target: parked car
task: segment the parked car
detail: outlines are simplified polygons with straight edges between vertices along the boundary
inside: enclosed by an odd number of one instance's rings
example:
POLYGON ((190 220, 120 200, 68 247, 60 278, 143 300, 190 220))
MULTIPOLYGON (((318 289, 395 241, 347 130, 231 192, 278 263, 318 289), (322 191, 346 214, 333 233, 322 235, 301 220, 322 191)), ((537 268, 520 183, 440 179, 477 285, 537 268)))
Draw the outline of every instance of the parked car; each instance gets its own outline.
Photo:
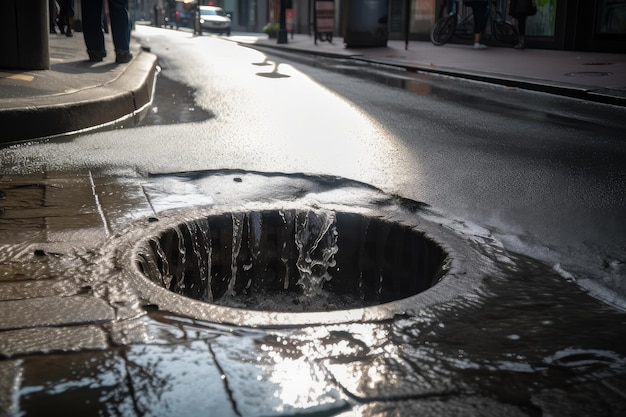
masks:
POLYGON ((200 6, 200 23, 202 30, 215 33, 230 35, 231 31, 231 19, 222 8, 211 6, 200 6))

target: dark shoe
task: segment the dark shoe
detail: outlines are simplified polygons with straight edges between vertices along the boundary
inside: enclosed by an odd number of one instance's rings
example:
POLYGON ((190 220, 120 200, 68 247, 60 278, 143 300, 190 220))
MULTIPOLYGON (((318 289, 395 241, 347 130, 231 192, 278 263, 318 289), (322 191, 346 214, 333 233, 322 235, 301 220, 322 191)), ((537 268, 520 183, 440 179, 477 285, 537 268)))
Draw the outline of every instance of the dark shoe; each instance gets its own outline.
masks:
POLYGON ((101 62, 106 55, 106 51, 88 51, 89 59, 89 61, 94 62, 101 62))
POLYGON ((71 30, 68 30, 65 35, 67 36, 65 37, 73 37, 73 32, 72 34, 71 30))
POLYGON ((132 53, 128 51, 116 51, 116 58, 115 62, 119 64, 123 63, 127 63, 131 61, 133 57, 132 53))

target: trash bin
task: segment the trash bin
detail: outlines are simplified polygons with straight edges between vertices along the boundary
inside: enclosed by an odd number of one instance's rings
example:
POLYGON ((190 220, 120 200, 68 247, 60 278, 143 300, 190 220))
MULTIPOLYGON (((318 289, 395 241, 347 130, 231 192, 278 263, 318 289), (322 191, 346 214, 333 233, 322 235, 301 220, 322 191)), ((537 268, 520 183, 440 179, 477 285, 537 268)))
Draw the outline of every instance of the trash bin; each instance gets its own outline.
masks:
POLYGON ((0 67, 4 68, 25 69, 50 69, 49 46, 49 38, 48 0, 4 0, 3 5, 3 10, 0 14, 0 67))
POLYGON ((386 46, 388 39, 388 0, 346 0, 343 2, 344 8, 343 12, 344 20, 344 31, 343 36, 346 47, 370 47, 386 46))

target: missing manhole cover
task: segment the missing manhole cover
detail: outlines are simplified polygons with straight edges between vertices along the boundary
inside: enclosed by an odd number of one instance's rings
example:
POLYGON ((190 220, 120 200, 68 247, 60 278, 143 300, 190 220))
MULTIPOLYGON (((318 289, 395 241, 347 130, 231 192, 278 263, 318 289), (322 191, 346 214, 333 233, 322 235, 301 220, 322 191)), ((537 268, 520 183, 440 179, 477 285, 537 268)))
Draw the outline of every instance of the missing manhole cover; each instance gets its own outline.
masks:
POLYGON ((313 209, 290 209, 220 213, 170 226, 144 244, 137 259, 139 268, 146 277, 167 290, 211 304, 244 309, 280 312, 315 312, 360 308, 396 301, 419 293, 431 287, 442 277, 447 254, 439 245, 415 229, 385 220, 353 213, 313 209))

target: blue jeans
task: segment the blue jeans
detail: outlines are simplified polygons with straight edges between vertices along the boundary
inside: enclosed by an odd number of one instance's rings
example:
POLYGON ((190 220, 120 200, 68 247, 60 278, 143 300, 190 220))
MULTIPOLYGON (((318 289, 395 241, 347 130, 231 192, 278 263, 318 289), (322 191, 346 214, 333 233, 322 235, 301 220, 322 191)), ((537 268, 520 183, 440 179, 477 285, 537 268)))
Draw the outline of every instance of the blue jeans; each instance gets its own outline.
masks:
MULTIPOLYGON (((81 5, 83 25, 83 34, 88 52, 99 53, 105 53, 105 48, 104 37, 102 24, 103 4, 103 0, 81 0, 81 5)), ((112 39, 116 51, 129 51, 131 25, 128 10, 128 0, 108 0, 112 39)))

